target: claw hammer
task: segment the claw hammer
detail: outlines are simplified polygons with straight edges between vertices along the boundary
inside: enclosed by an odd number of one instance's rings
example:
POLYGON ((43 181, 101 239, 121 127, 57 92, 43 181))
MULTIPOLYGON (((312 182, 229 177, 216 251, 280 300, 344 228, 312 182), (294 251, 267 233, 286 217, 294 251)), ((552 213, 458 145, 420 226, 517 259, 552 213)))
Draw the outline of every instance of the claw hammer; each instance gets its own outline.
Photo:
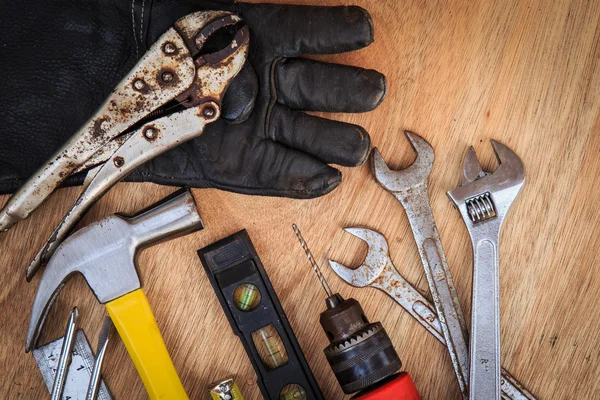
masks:
POLYGON ((161 335, 148 301, 143 291, 136 268, 136 255, 139 249, 202 229, 203 225, 190 190, 180 190, 132 217, 113 215, 87 226, 76 232, 61 244, 48 264, 40 281, 33 305, 26 346, 27 352, 35 346, 49 310, 69 278, 76 273, 82 274, 100 303, 105 305, 129 353, 151 399, 188 399, 187 395, 179 378, 161 335))

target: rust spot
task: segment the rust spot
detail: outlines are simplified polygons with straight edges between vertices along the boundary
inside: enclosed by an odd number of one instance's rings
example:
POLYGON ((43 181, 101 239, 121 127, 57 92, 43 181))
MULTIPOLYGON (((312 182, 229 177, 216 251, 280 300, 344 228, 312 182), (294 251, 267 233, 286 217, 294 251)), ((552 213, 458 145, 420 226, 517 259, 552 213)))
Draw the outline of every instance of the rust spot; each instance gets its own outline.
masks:
POLYGON ((133 111, 137 113, 138 112, 142 111, 146 111, 145 108, 146 102, 142 99, 138 99, 133 107, 133 110, 129 109, 125 109, 122 111, 126 112, 125 111, 129 114, 133 111))
POLYGON ((102 117, 104 118, 97 119, 94 123, 94 125, 92 131, 92 135, 94 139, 98 139, 103 138, 106 132, 107 128, 107 122, 109 121, 109 117, 102 117))

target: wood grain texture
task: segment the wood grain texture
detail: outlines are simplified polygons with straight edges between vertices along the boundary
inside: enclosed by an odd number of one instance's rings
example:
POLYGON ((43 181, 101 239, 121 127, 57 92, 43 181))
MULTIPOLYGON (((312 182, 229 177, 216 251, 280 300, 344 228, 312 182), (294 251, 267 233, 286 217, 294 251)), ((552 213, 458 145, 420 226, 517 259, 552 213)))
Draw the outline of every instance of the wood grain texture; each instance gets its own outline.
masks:
MULTIPOLYGON (((415 158, 401 131, 407 128, 425 137, 436 149, 436 162, 429 182, 432 207, 463 308, 469 320, 472 249, 462 221, 446 197, 446 191, 456 186, 466 146, 474 145, 485 166, 494 168, 490 137, 509 145, 524 160, 528 179, 506 222, 501 241, 501 268, 502 364, 541 399, 600 399, 600 321, 598 317, 600 275, 596 269, 600 261, 600 215, 598 211, 600 182, 600 2, 592 0, 509 0, 351 1, 370 10, 375 24, 376 41, 369 49, 321 58, 329 61, 374 68, 386 74, 389 82, 389 96, 375 112, 357 115, 333 115, 329 117, 363 125, 392 167, 405 167, 415 158)), ((240 343, 232 332, 194 251, 243 228, 248 229, 326 399, 344 399, 322 352, 328 341, 317 322, 325 296, 291 230, 292 221, 298 224, 333 290, 360 301, 370 319, 382 321, 424 399, 459 399, 459 393, 446 349, 386 295, 375 290, 347 287, 326 265, 327 258, 358 266, 366 250, 364 244, 342 231, 342 226, 366 226, 382 232, 389 239, 392 259, 401 273, 428 296, 427 285, 406 216, 396 200, 375 183, 367 166, 344 170, 344 184, 328 196, 310 201, 243 196, 212 190, 194 190, 206 230, 142 251, 138 260, 146 292, 176 366, 192 399, 207 398, 206 387, 213 380, 234 375, 247 399, 260 399, 253 371, 240 343)), ((24 279, 25 267, 80 191, 75 188, 60 190, 31 217, 0 238, 1 287, 0 398, 45 398, 46 391, 32 355, 23 352, 30 309, 39 278, 28 285, 24 279)), ((76 276, 62 292, 50 314, 40 343, 61 336, 71 306, 79 305, 81 324, 94 343, 106 310, 98 304, 82 278, 76 276)), ((90 211, 85 223, 115 212, 133 213, 174 190, 151 184, 119 184, 90 211)), ((119 399, 143 399, 147 396, 122 343, 115 339, 109 345, 104 371, 112 391, 119 399)), ((347 3, 341 0, 289 1, 293 3, 335 5, 347 3)))

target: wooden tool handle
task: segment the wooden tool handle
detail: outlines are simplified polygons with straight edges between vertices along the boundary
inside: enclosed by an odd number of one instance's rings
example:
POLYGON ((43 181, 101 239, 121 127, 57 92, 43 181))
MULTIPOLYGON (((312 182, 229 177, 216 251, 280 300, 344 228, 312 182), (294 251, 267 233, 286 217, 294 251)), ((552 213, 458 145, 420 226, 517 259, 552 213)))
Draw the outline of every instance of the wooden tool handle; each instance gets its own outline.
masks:
POLYGON ((175 369, 158 327, 147 299, 142 289, 138 289, 106 304, 108 312, 117 330, 129 353, 151 399, 189 399, 175 369))

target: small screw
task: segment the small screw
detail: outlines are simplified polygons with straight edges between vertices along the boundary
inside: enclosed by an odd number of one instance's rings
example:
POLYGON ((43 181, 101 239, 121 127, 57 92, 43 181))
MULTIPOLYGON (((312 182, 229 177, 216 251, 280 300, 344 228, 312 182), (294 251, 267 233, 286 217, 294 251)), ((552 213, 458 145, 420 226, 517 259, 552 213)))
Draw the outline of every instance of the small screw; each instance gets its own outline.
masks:
POLYGON ((157 138, 157 131, 156 129, 152 127, 149 127, 144 130, 144 134, 145 138, 151 141, 157 138))
POLYGON ((117 168, 121 168, 125 163, 125 160, 120 156, 116 156, 114 160, 114 164, 117 168))
POLYGON ((146 85, 144 81, 141 79, 136 79, 133 83, 133 85, 136 90, 140 90, 144 89, 145 85, 146 85))
POLYGON ((172 43, 171 42, 167 42, 164 46, 163 49, 166 54, 173 54, 177 51, 177 47, 172 43))
POLYGON ((208 118, 212 118, 215 116, 216 112, 215 108, 212 106, 206 106, 205 108, 204 106, 202 113, 204 117, 208 118))
POLYGON ((164 72, 161 76, 162 80, 167 83, 172 82, 174 78, 174 75, 170 72, 164 72))

